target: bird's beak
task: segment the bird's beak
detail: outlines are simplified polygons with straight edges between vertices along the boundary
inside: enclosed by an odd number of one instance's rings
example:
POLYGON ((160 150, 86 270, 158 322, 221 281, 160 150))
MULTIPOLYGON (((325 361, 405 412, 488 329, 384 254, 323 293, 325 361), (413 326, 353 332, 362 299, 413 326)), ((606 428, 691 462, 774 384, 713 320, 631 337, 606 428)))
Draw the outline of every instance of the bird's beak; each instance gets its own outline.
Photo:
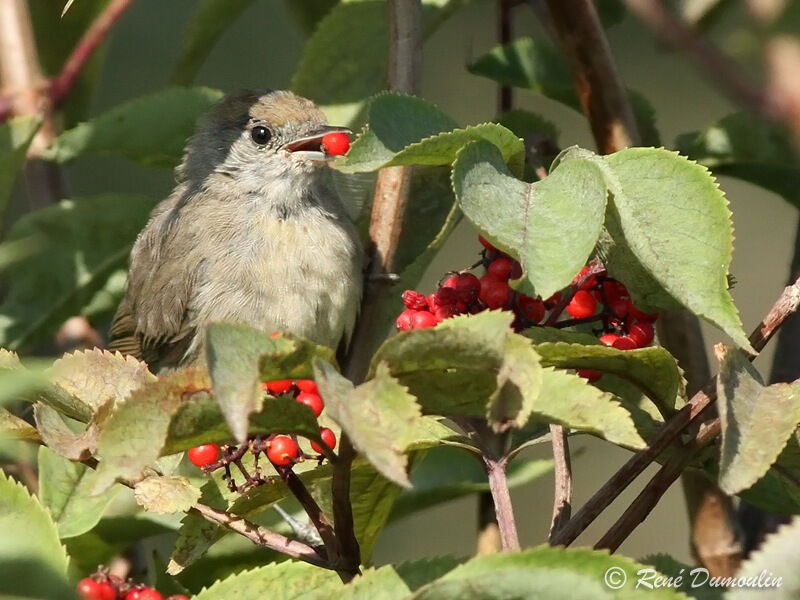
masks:
POLYGON ((352 131, 346 127, 330 126, 326 125, 306 136, 288 142, 281 147, 281 149, 308 160, 317 161, 327 161, 336 158, 324 152, 321 146, 322 138, 327 134, 333 132, 342 132, 352 136, 352 131))

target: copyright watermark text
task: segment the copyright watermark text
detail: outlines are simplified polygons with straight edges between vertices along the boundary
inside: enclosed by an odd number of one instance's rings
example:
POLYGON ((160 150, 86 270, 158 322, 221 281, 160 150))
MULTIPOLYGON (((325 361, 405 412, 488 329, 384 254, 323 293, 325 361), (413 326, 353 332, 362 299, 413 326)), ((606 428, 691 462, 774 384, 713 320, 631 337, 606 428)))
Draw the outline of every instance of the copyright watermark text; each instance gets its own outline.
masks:
MULTIPOLYGON (((653 568, 646 568, 636 571, 636 579, 632 579, 636 589, 643 588, 648 589, 689 587, 694 588, 702 587, 725 588, 780 588, 783 579, 766 570, 754 576, 728 577, 710 576, 708 569, 697 567, 687 572, 684 568, 675 576, 665 576, 653 568)), ((621 589, 628 582, 628 574, 620 567, 612 566, 604 573, 604 584, 611 589, 621 589)))

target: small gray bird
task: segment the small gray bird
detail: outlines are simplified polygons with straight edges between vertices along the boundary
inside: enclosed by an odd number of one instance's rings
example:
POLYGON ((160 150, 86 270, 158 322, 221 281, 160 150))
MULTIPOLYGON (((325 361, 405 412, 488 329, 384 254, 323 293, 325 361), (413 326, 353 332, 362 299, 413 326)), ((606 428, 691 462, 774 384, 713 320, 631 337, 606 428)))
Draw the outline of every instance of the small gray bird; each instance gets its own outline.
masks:
POLYGON ((363 251, 357 233, 333 184, 321 140, 325 133, 347 129, 328 126, 322 112, 310 101, 286 91, 244 91, 226 97, 202 119, 187 146, 183 162, 177 170, 178 185, 169 197, 156 207, 132 249, 127 290, 111 325, 109 350, 130 354, 148 363, 153 373, 205 361, 204 325, 211 322, 241 322, 268 332, 287 330, 333 348, 350 340, 362 292, 363 251))

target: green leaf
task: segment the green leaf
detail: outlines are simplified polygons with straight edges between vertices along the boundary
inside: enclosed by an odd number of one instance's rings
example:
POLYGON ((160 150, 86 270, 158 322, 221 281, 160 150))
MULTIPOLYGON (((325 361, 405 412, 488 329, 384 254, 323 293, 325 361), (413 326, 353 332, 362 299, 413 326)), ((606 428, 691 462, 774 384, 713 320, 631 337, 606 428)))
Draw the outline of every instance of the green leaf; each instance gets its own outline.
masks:
POLYGON ((539 360, 539 356, 527 339, 518 335, 509 335, 506 339, 503 360, 497 374, 497 390, 490 396, 487 408, 487 421, 494 430, 500 432, 513 428, 521 428, 528 420, 541 391, 542 381, 542 370, 539 360))
POLYGON ((273 600, 293 600, 310 599, 314 593, 338 594, 343 585, 334 571, 326 570, 301 562, 284 562, 265 566, 255 569, 239 573, 216 583, 193 597, 193 600, 229 600, 234 597, 240 600, 262 600, 266 598, 273 600))
POLYGON ((406 600, 410 594, 422 586, 442 576, 457 566, 460 561, 453 557, 436 557, 366 570, 363 574, 336 595, 341 600, 406 600))
POLYGON ((669 352, 660 347, 650 347, 628 351, 624 351, 598 344, 587 345, 559 342, 536 344, 535 349, 540 354, 543 366, 552 366, 564 369, 593 369, 616 375, 637 387, 652 400, 665 417, 672 415, 683 406, 686 400, 686 383, 676 361, 669 352))
POLYGON ((139 196, 103 195, 89 198, 69 200, 29 213, 18 220, 11 229, 6 242, 0 244, 0 256, 9 251, 15 242, 28 240, 35 244, 36 254, 5 267, 4 276, 12 284, 0 308, 0 344, 13 349, 29 348, 39 341, 51 337, 66 318, 81 313, 95 293, 103 287, 111 274, 126 263, 132 244, 145 223, 154 204, 150 199, 139 196))
POLYGON ((340 1, 338 0, 307 0, 303 2, 297 2, 293 0, 283 0, 283 5, 292 17, 303 33, 308 34, 312 33, 321 19, 340 1))
POLYGON ((134 484, 134 496, 137 503, 148 511, 160 514, 168 514, 188 511, 197 502, 201 495, 200 490, 194 486, 186 477, 178 476, 150 476, 134 484))
POLYGON ((64 549, 60 544, 57 527, 45 508, 21 485, 0 472, 0 530, 3 534, 0 538, 0 596, 47 600, 55 598, 72 598, 73 591, 67 580, 68 559, 64 549))
POLYGON ((206 373, 198 369, 189 368, 167 374, 135 391, 122 405, 118 406, 101 431, 98 439, 97 452, 100 461, 97 473, 95 492, 99 493, 108 488, 117 478, 128 479, 139 478, 144 468, 155 463, 165 443, 171 418, 184 403, 191 401, 192 396, 204 396, 210 391, 211 385, 206 373))
POLYGON ((93 456, 96 450, 98 437, 100 429, 108 419, 114 407, 114 402, 110 401, 105 405, 97 410, 91 418, 85 429, 81 431, 76 431, 77 426, 69 427, 61 414, 53 407, 40 401, 34 405, 34 415, 37 427, 45 444, 52 450, 64 458, 79 461, 86 460, 93 456))
POLYGON ((412 395, 393 378, 385 365, 379 365, 371 379, 355 388, 329 364, 317 359, 314 364, 315 379, 325 402, 328 416, 334 420, 350 438, 353 445, 383 476, 395 483, 404 487, 411 486, 406 471, 407 462, 404 451, 421 417, 420 409, 412 395))
POLYGON ((326 360, 334 360, 333 351, 300 338, 284 333, 276 337, 243 324, 215 323, 207 327, 207 346, 208 362, 217 402, 234 437, 241 443, 247 438, 249 416, 261 409, 264 397, 260 382, 286 378, 297 379, 311 375, 311 359, 318 356, 326 360))
POLYGON ((574 429, 596 434, 615 444, 634 449, 643 448, 645 444, 638 432, 630 415, 611 394, 606 393, 587 383, 584 379, 547 367, 543 372, 542 389, 533 407, 534 416, 549 423, 558 423, 574 429))
POLYGON ((590 600, 617 597, 633 600, 659 599, 663 600, 685 598, 682 594, 668 588, 648 589, 644 586, 637 586, 640 568, 648 568, 625 557, 587 549, 570 549, 559 547, 541 546, 514 553, 503 553, 477 557, 452 570, 437 580, 423 587, 411 597, 415 600, 453 600, 467 598, 480 598, 484 600, 505 600, 527 598, 590 600), (622 584, 612 588, 603 581, 622 584))
MULTIPOLYGON (((774 464, 752 487, 739 493, 740 498, 765 510, 776 513, 787 515, 792 515, 800 512, 800 441, 795 433, 790 439, 774 464)), ((706 463, 706 467, 712 480, 718 478, 718 466, 714 460, 711 464, 706 463)))
POLYGON ((517 288, 522 292, 546 298, 569 283, 585 264, 593 250, 602 228, 606 202, 606 187, 602 171, 590 159, 563 162, 544 180, 529 185, 511 176, 498 150, 488 142, 474 142, 460 151, 453 168, 453 185, 462 210, 487 239, 499 248, 519 258, 524 270, 524 279, 517 288))
POLYGON ((65 459, 46 447, 40 447, 38 457, 39 479, 39 498, 43 505, 49 510, 57 525, 60 539, 78 536, 92 529, 101 519, 105 510, 120 490, 121 486, 113 486, 101 495, 93 496, 95 471, 82 464, 65 459))
POLYGON ((201 0, 196 7, 182 39, 181 48, 177 63, 172 74, 171 81, 173 85, 185 86, 191 84, 205 60, 210 53, 221 36, 238 17, 252 4, 254 0, 201 0))
POLYGON ((19 117, 10 120, 5 123, 0 124, 0 224, 2 224, 5 211, 15 179, 25 160, 27 150, 42 121, 34 117, 19 117))
POLYGON ((38 431, 28 423, 13 414, 4 408, 0 408, 0 439, 7 439, 22 440, 34 442, 40 442, 41 438, 38 431))
MULTIPOLYGON (((743 349, 753 352, 728 290, 728 270, 733 250, 733 235, 731 217, 726 199, 708 170, 666 149, 630 148, 604 157, 613 172, 613 181, 609 181, 613 210, 618 218, 622 238, 615 241, 626 245, 648 272, 672 297, 694 313, 718 326, 743 349)), ((618 278, 626 281, 623 273, 618 278)))
POLYGON ((408 146, 456 128, 457 123, 433 104, 420 98, 403 94, 385 92, 377 95, 370 102, 367 121, 368 125, 352 144, 347 154, 333 163, 334 168, 346 173, 372 171, 381 167, 408 146))
POLYGON ((795 206, 800 205, 797 190, 800 185, 800 171, 797 151, 787 129, 783 126, 749 113, 742 112, 729 115, 702 131, 683 134, 676 139, 676 146, 681 153, 709 168, 718 176, 723 175, 738 178, 776 193, 795 206))
MULTIPOLYGON (((527 89, 563 104, 577 111, 582 111, 581 104, 575 91, 571 73, 561 53, 550 45, 529 37, 521 37, 506 45, 495 47, 468 67, 470 72, 504 84, 527 89)), ((632 90, 628 91, 643 145, 660 145, 659 135, 655 125, 655 116, 651 104, 640 94, 632 90)))
POLYGON ((776 532, 768 535, 759 548, 753 552, 741 566, 735 576, 737 579, 744 578, 744 585, 731 587, 725 596, 725 600, 749 600, 768 597, 772 600, 791 600, 800 596, 800 555, 797 550, 800 545, 800 518, 796 517, 790 523, 780 526, 776 532))
POLYGON ((150 166, 173 167, 180 162, 187 139, 194 133, 196 119, 211 108, 223 96, 219 90, 199 88, 170 88, 128 101, 106 112, 59 135, 51 146, 42 153, 43 158, 59 162, 66 162, 82 155, 121 155, 141 164, 150 166))
POLYGON ((709 585, 692 585, 695 581, 699 584, 706 578, 706 571, 701 567, 697 567, 683 563, 666 554, 661 554, 648 555, 639 561, 651 565, 660 573, 666 576, 675 578, 675 588, 690 597, 700 600, 721 600, 723 596, 723 590, 709 585), (680 576, 680 585, 676 584, 680 576))
POLYGON ((717 380, 717 395, 722 434, 719 483, 722 490, 732 495, 750 487, 763 476, 775 462, 800 421, 800 384, 781 383, 765 386, 756 370, 742 353, 732 348, 718 347, 717 351, 720 362, 720 368, 717 380))

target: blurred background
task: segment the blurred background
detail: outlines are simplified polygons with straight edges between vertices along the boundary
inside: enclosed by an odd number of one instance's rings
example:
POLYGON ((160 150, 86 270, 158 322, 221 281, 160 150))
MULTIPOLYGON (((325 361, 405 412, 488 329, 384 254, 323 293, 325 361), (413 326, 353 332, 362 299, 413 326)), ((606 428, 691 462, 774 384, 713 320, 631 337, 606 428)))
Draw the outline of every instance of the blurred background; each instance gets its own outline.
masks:
MULTIPOLYGON (((627 18, 609 29, 610 43, 626 85, 644 94, 654 106, 664 146, 672 147, 677 134, 702 129, 735 109, 691 65, 659 43, 641 23, 627 18)), ((735 226, 736 243, 732 271, 738 283, 732 291, 747 331, 753 329, 786 283, 798 212, 782 199, 742 182, 724 178, 719 182, 729 198, 735 226)), ((92 116, 128 99, 162 88, 168 82, 174 63, 163 58, 177 56, 182 33, 196 3, 192 0, 138 0, 123 18, 111 38, 96 91, 90 100, 92 116)), ((495 2, 474 0, 438 29, 425 44, 421 95, 439 105, 463 125, 493 120, 497 110, 497 87, 490 80, 469 74, 465 66, 497 44, 495 2)), ((215 47, 195 83, 228 91, 244 88, 288 88, 307 38, 279 0, 259 0, 243 13, 215 47)), ((392 523, 381 535, 374 558, 377 563, 448 553, 467 555, 475 551, 477 501, 467 497, 392 523)), ((175 178, 168 169, 147 169, 120 158, 94 157, 67 165, 68 185, 72 196, 84 196, 111 191, 141 193, 160 199, 171 191, 175 178)), ((675 484, 651 515, 619 549, 628 556, 639 557, 659 551, 690 563, 687 518, 680 486, 675 484)), ((599 440, 583 436, 572 439, 576 507, 580 505, 628 458, 628 453, 599 440)), ((551 519, 552 478, 551 473, 512 491, 523 545, 543 543, 551 519)), ((573 144, 594 148, 589 128, 581 115, 552 101, 516 89, 514 106, 534 110, 558 124, 562 148, 573 144)), ((461 224, 432 265, 419 291, 429 293, 443 272, 466 267, 476 260, 479 248, 475 231, 461 224)), ((753 38, 741 27, 745 21, 744 9, 733 8, 713 28, 713 37, 739 60, 744 60, 757 75, 753 38)), ((598 539, 639 490, 635 484, 578 540, 578 544, 598 539)), ((513 35, 542 35, 535 15, 524 5, 513 11, 513 35)), ((755 364, 764 375, 768 374, 773 349, 769 347, 755 364)), ((713 329, 704 329, 708 348, 725 336, 713 329)), ((530 455, 545 459, 550 453, 550 445, 543 445, 530 455)), ((19 209, 25 183, 20 180, 15 200, 19 209)))

